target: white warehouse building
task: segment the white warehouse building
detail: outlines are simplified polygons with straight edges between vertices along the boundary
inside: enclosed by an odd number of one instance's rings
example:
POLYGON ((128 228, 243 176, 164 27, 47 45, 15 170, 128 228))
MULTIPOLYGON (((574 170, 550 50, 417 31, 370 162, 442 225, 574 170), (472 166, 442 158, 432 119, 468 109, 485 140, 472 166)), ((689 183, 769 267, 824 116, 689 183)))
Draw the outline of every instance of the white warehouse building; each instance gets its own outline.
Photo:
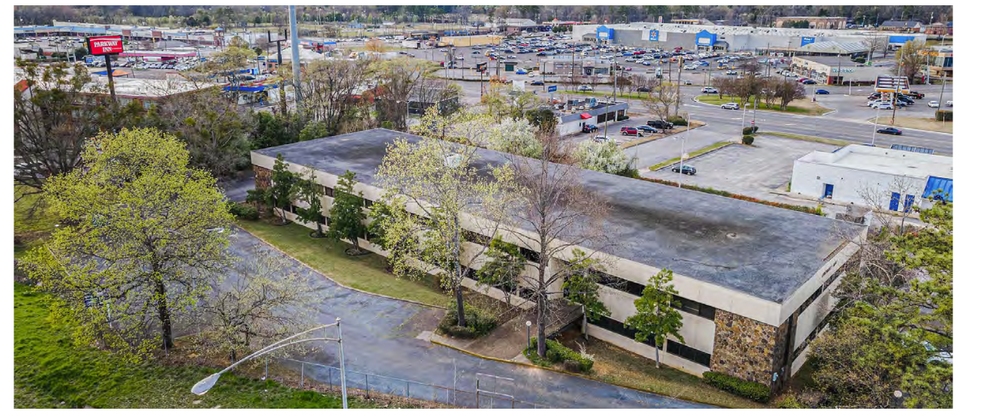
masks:
POLYGON ((858 145, 849 145, 833 152, 815 151, 795 160, 790 189, 791 193, 815 199, 822 198, 839 204, 854 204, 895 211, 905 211, 909 206, 928 207, 935 198, 952 202, 953 158, 949 157, 896 149, 858 145))

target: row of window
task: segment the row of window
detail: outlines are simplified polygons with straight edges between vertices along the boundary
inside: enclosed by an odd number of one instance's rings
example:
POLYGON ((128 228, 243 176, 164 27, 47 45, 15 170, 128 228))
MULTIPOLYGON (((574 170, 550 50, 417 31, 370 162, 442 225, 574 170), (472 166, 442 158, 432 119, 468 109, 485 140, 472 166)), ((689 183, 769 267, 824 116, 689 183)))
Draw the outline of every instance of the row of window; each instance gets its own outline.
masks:
MULTIPOLYGON (((825 280, 822 286, 817 289, 813 294, 804 301, 801 305, 792 315, 794 316, 798 316, 823 293, 827 289, 831 286, 831 285, 844 271, 836 272, 825 280)), ((827 323, 831 317, 829 311, 826 316, 802 343, 794 349, 793 358, 797 357, 817 335, 827 323)))
MULTIPOLYGON (((645 286, 641 284, 621 278, 613 276, 603 272, 592 270, 592 273, 597 276, 599 284, 637 296, 642 296, 645 286)), ((677 308, 681 311, 702 317, 713 321, 717 310, 711 306, 676 295, 672 297, 678 304, 677 308)))
MULTIPOLYGON (((671 354, 706 367, 710 367, 711 361, 711 354, 702 351, 678 342, 668 339, 667 344, 666 351, 671 354)), ((623 336, 634 340, 636 331, 630 327, 626 327, 623 323, 608 317, 601 316, 596 320, 588 319, 589 324, 595 325, 623 336)), ((655 339, 650 335, 643 343, 650 346, 655 347, 655 339)))
MULTIPOLYGON (((482 234, 469 231, 465 231, 464 236, 466 240, 478 244, 491 244, 491 238, 482 234)), ((539 263, 540 254, 536 252, 523 247, 519 247, 520 254, 527 260, 535 263, 539 263)))

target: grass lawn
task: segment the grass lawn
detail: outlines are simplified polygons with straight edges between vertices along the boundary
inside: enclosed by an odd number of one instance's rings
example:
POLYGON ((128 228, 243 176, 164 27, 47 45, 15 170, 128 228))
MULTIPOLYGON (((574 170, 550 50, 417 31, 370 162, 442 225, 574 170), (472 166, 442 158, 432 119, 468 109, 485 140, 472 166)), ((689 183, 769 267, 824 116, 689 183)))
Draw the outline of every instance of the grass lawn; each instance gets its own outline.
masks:
MULTIPOLYGON (((901 117, 896 117, 894 126, 908 128, 930 131, 942 132, 952 134, 953 132, 953 122, 949 121, 943 122, 937 121, 933 118, 901 117)), ((890 127, 889 121, 883 118, 879 120, 879 127, 890 127)), ((868 120, 869 123, 873 123, 874 119, 873 118, 868 120)))
MULTIPOLYGON (((591 377, 600 381, 626 386, 646 391, 690 401, 694 401, 729 408, 760 408, 765 405, 728 393, 704 383, 701 378, 666 366, 657 369, 654 362, 595 338, 591 338, 584 345, 586 351, 594 356, 594 364, 591 377)), ((579 352, 579 348, 575 343, 564 344, 579 352)))
MULTIPOLYGON (((715 149, 735 143, 727 140, 722 142, 718 142, 710 145, 688 153, 688 158, 692 159, 695 157, 708 152, 715 149)), ((659 169, 680 161, 680 157, 676 157, 676 158, 668 160, 662 162, 649 167, 650 171, 655 171, 659 169)))
POLYGON ((418 280, 397 277, 386 271, 386 261, 384 257, 371 253, 356 257, 348 256, 344 251, 348 244, 327 239, 313 239, 308 235, 312 230, 294 223, 283 226, 276 226, 263 221, 254 221, 240 220, 238 224, 244 229, 273 245, 341 284, 357 289, 378 294, 445 307, 451 299, 440 290, 437 277, 425 276, 418 280))
MULTIPOLYGON (((20 201, 14 202, 14 231, 15 237, 14 252, 15 258, 19 258, 32 248, 42 243, 45 237, 54 229, 55 219, 42 207, 35 207, 40 199, 40 194, 23 196, 20 201)), ((28 189, 22 186, 14 185, 15 199, 28 189)))
MULTIPOLYGON (((341 397, 327 396, 319 393, 289 388, 271 380, 262 381, 226 374, 208 394, 200 397, 191 394, 190 389, 196 382, 218 370, 205 367, 159 365, 151 362, 135 363, 124 362, 111 353, 93 348, 73 346, 71 339, 72 329, 66 324, 52 321, 43 294, 33 291, 29 286, 14 283, 14 408, 81 408, 85 407, 112 408, 341 408, 341 397)), ((350 406, 368 408, 377 406, 350 396, 350 406)))
MULTIPOLYGON (((833 110, 822 107, 807 98, 795 100, 789 103, 786 110, 782 110, 777 104, 771 107, 759 102, 758 109, 785 113, 789 113, 807 115, 820 115, 833 110)), ((730 96, 718 95, 699 95, 696 100, 705 103, 719 105, 732 102, 739 102, 737 98, 732 99, 730 96)), ((750 104, 749 108, 754 107, 750 104)))
POLYGON ((838 146, 847 146, 849 143, 845 141, 820 137, 811 136, 788 133, 778 132, 761 131, 756 134, 763 135, 768 135, 798 140, 814 142, 838 146))

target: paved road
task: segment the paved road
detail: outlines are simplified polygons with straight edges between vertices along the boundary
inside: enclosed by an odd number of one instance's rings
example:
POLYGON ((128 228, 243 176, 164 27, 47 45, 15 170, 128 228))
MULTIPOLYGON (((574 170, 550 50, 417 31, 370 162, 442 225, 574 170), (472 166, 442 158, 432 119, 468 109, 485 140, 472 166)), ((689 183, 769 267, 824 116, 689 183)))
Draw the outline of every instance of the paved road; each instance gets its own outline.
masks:
MULTIPOLYGON (((357 388, 364 385, 362 374, 356 372, 364 372, 422 382, 474 392, 477 372, 516 379, 513 384, 500 383, 498 391, 513 395, 516 399, 556 408, 693 408, 706 406, 610 385, 554 372, 481 359, 416 338, 421 332, 433 330, 444 311, 346 289, 273 249, 250 234, 237 228, 233 235, 230 250, 239 255, 252 252, 258 248, 289 260, 304 277, 323 303, 317 321, 328 323, 339 317, 343 319, 346 363, 351 386, 357 388)), ((307 361, 337 366, 336 349, 332 346, 303 357, 307 361)), ((308 370, 306 377, 327 381, 328 373, 308 370)), ((411 391, 411 396, 430 400, 432 393, 428 390, 411 391)), ((404 384, 393 381, 393 392, 404 393, 404 384)), ((383 383, 374 377, 369 383, 374 386, 383 383)), ((337 373, 333 379, 337 385, 337 373)))

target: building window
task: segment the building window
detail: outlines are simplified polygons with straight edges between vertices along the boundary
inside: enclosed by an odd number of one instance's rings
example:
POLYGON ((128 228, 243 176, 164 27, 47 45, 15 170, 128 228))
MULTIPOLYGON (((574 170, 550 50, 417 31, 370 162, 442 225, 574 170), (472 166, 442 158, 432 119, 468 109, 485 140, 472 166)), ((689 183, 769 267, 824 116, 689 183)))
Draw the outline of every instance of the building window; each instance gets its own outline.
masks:
POLYGON ((364 199, 364 207, 366 208, 370 208, 373 206, 374 202, 370 200, 366 199, 364 199))
MULTIPOLYGON (((641 284, 607 274, 603 272, 592 270, 592 274, 596 275, 598 279, 598 284, 637 296, 642 296, 645 285, 641 284)), ((714 307, 685 298, 674 294, 673 299, 680 304, 677 308, 681 311, 712 320, 713 320, 717 311, 714 307)))
POLYGON ((530 250, 526 248, 520 247, 520 253, 527 261, 539 263, 540 259, 540 253, 530 250))
POLYGON ((334 191, 333 187, 330 187, 324 186, 324 195, 334 198, 334 191))
MULTIPOLYGON (((690 361, 704 366, 709 368, 711 361, 711 354, 704 352, 669 339, 667 339, 667 352, 690 361)), ((631 339, 635 340, 635 330, 629 327, 625 327, 624 323, 618 321, 601 315, 598 320, 588 319, 588 323, 599 327, 631 339)), ((650 346, 655 347, 654 337, 650 336, 643 343, 650 346)))
POLYGON ((477 233, 469 231, 465 231, 464 236, 465 240, 473 243, 487 245, 491 243, 491 238, 487 236, 477 233))

